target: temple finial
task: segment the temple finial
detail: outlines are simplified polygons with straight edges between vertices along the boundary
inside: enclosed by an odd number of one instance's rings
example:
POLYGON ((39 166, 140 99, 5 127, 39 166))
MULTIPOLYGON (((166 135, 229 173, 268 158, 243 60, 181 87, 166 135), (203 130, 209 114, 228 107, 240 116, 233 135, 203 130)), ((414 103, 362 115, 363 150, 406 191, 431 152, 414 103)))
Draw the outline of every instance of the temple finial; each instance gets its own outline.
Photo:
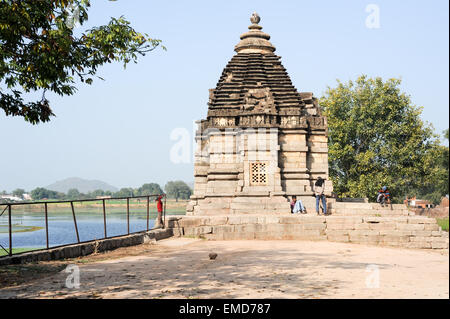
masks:
POLYGON ((259 23, 261 19, 259 15, 255 12, 254 12, 250 18, 251 23, 253 24, 257 24, 259 23))

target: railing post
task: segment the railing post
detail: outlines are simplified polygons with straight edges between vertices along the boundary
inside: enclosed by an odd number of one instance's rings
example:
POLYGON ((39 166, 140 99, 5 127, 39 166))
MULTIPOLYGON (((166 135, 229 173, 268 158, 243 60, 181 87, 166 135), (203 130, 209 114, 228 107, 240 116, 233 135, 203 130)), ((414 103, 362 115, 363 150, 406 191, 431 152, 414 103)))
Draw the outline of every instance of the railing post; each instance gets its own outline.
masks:
POLYGON ((103 211, 104 227, 104 233, 106 239, 107 237, 106 221, 106 214, 105 199, 101 200, 103 201, 103 211))
POLYGON ((78 243, 80 243, 79 233, 78 231, 76 217, 74 208, 73 201, 71 201, 71 206, 73 217, 75 229, 78 243))
POLYGON ((166 211, 166 198, 167 198, 165 194, 164 196, 164 200, 163 215, 163 223, 162 228, 165 228, 165 221, 166 217, 165 219, 166 211))
POLYGON ((130 234, 129 223, 129 197, 127 197, 127 230, 128 234, 130 234))
POLYGON ((146 206, 147 210, 147 231, 149 231, 149 206, 150 196, 147 196, 147 208, 146 206))
POLYGON ((9 256, 12 256, 12 216, 11 218, 12 213, 11 209, 11 205, 8 205, 8 212, 9 234, 9 256))
POLYGON ((44 203, 45 222, 46 234, 46 245, 47 249, 49 249, 49 245, 48 228, 48 210, 47 203, 44 203))

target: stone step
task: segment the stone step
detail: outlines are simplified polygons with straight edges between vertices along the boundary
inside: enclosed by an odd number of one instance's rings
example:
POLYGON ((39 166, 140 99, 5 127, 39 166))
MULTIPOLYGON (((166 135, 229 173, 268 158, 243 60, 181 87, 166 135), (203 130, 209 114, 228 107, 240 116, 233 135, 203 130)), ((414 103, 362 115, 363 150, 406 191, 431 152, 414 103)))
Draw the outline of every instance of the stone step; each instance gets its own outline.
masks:
POLYGON ((448 232, 444 232, 437 224, 434 218, 419 216, 380 217, 376 216, 326 216, 302 215, 298 214, 285 216, 281 213, 246 215, 236 211, 234 215, 205 217, 171 216, 167 218, 166 223, 169 228, 181 227, 180 233, 186 236, 197 236, 212 240, 243 240, 247 239, 286 240, 294 239, 301 240, 326 240, 330 241, 380 245, 409 248, 440 249, 448 249, 448 232))
POLYGON ((370 209, 350 209, 334 208, 334 207, 329 210, 333 213, 339 214, 358 213, 363 215, 366 214, 383 214, 404 215, 408 215, 409 211, 407 210, 399 210, 401 209, 394 210, 390 210, 386 209, 382 210, 370 209))
POLYGON ((380 204, 376 203, 362 203, 342 202, 337 202, 333 203, 333 208, 337 208, 358 209, 374 209, 378 210, 391 209, 391 206, 393 210, 399 209, 407 209, 406 205, 402 204, 395 204, 389 205, 386 207, 382 207, 380 204))

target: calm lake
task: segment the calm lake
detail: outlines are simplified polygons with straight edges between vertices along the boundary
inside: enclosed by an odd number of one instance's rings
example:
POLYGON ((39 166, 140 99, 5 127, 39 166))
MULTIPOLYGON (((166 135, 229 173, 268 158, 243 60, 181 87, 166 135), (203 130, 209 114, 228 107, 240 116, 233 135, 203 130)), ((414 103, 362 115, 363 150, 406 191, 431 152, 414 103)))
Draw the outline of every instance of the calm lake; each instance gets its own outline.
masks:
MULTIPOLYGON (((13 231, 12 238, 13 248, 45 248, 46 244, 45 223, 45 214, 41 211, 32 211, 28 212, 24 211, 13 212, 12 217, 13 231)), ((63 209, 59 208, 48 212, 49 245, 52 247, 67 244, 76 243, 77 241, 73 217, 70 208, 63 209)), ((76 209, 76 217, 80 241, 86 241, 104 238, 104 226, 102 210, 98 208, 83 208, 82 211, 76 209)), ((126 208, 115 208, 107 210, 106 221, 107 236, 109 237, 127 234, 127 227, 126 208)), ((130 212, 130 233, 147 230, 146 208, 133 208, 130 212)), ((9 245, 8 224, 7 211, 0 219, 0 244, 8 250, 9 245)), ((156 216, 154 209, 150 214, 149 229, 153 228, 156 216)))

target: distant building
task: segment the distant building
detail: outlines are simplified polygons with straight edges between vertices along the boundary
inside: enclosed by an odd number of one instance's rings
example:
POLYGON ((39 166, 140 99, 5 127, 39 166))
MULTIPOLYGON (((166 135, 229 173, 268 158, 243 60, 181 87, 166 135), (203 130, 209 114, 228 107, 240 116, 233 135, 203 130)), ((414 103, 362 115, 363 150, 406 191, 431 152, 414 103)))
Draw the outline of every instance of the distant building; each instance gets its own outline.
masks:
POLYGON ((2 199, 8 201, 12 201, 16 202, 18 201, 22 201, 24 200, 20 197, 19 197, 12 195, 0 195, 0 199, 2 199))
POLYGON ((405 201, 404 201, 406 205, 415 208, 434 208, 434 204, 427 200, 417 199, 416 196, 413 197, 409 199, 407 197, 405 201))
POLYGON ((109 199, 113 197, 109 195, 107 196, 96 196, 96 199, 109 199))

